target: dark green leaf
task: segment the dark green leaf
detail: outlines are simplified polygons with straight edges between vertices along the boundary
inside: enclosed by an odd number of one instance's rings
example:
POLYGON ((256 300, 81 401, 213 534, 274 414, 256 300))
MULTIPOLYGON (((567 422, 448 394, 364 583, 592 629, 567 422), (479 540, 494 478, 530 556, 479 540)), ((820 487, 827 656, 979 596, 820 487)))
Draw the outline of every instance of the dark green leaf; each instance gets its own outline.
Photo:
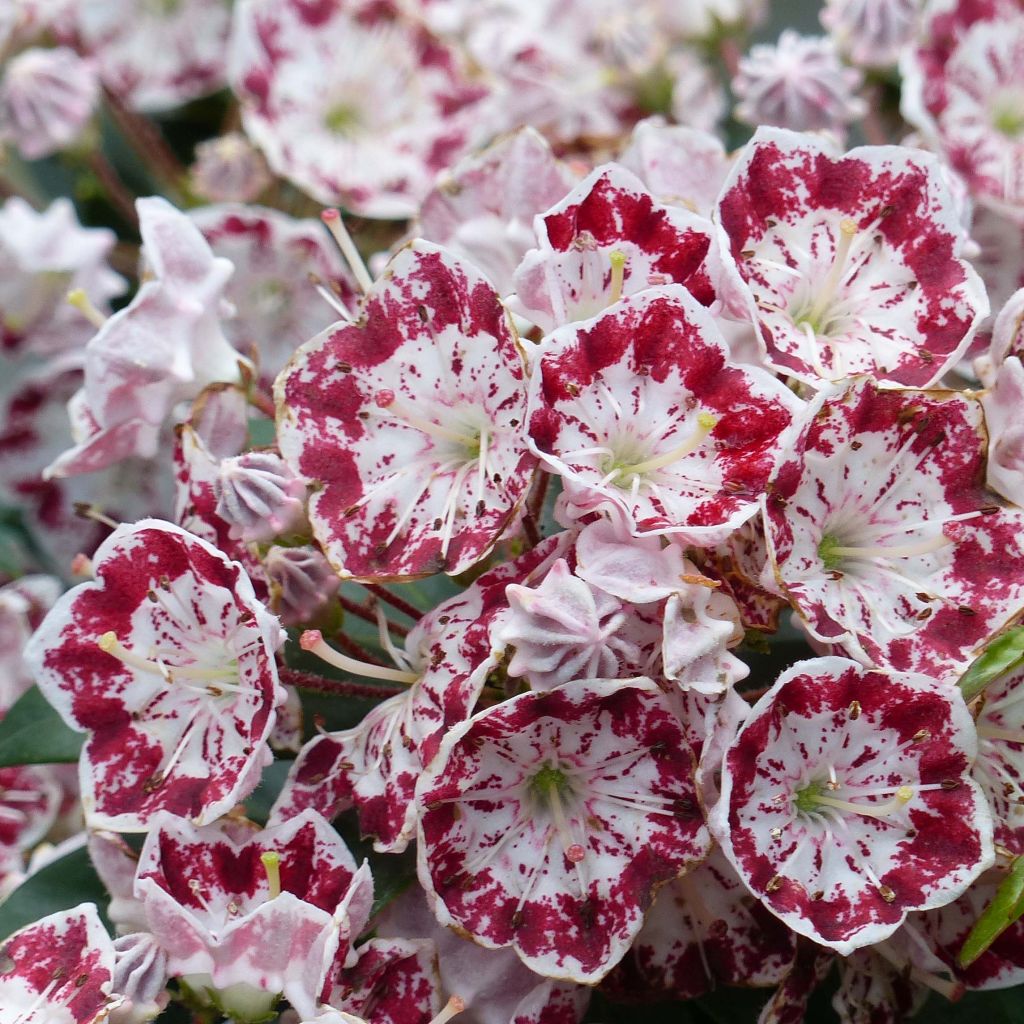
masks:
POLYGON ((40 869, 17 888, 0 906, 0 939, 5 938, 20 928, 47 915, 69 909, 83 902, 95 902, 104 916, 108 896, 93 868, 87 851, 83 846, 40 869))
POLYGON ((961 967, 967 967, 981 956, 1004 931, 1024 913, 1024 857, 1017 857, 1012 864, 1009 873, 999 887, 994 898, 970 931, 958 958, 961 967))
POLYGON ((72 731, 34 685, 14 705, 0 723, 0 767, 34 764, 77 762, 85 735, 72 731))
POLYGON ((1017 627, 1007 631, 993 641, 979 658, 971 665, 958 684, 965 701, 969 702, 979 695, 989 683, 1024 663, 1024 627, 1017 627))

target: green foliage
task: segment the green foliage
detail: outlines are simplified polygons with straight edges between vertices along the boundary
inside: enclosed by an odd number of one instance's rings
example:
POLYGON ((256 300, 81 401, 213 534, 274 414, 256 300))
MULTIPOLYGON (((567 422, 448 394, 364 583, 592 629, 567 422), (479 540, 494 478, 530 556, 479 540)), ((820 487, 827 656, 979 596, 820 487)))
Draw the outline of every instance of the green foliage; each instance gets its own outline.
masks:
POLYGON ((57 712, 46 700, 37 687, 33 686, 14 705, 0 723, 0 767, 35 764, 70 763, 77 761, 84 741, 84 735, 74 732, 63 721, 57 712))
POLYGON ((1009 873, 999 887, 993 900, 972 928, 959 955, 959 962, 962 967, 967 967, 981 956, 1003 932, 1024 914, 1024 857, 1017 857, 1013 862, 1009 873))
POLYGON ((969 702, 977 696, 992 682, 1024 663, 1024 627, 1014 627, 996 638, 970 667, 960 680, 958 684, 965 700, 969 702))

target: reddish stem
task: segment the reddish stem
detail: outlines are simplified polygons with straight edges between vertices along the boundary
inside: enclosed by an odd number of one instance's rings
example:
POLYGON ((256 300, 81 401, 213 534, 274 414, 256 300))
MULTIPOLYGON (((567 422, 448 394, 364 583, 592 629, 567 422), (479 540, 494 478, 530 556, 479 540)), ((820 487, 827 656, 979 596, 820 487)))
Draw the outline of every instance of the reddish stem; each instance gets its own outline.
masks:
POLYGON ((373 665, 388 667, 386 663, 368 651, 342 632, 333 635, 331 639, 337 646, 351 657, 373 665))
POLYGON ((134 228, 138 229, 139 221, 135 206, 135 197, 112 165, 99 149, 91 151, 87 159, 88 165, 99 181, 111 203, 123 219, 134 228))
POLYGON ((424 613, 406 600, 396 595, 381 585, 364 583, 364 587, 382 601, 416 621, 420 619, 424 613))
POLYGON ((527 503, 529 514, 536 525, 542 520, 544 505, 550 477, 548 472, 540 470, 538 478, 534 481, 533 488, 527 503))
MULTIPOLYGON (((377 617, 370 607, 340 595, 338 596, 339 603, 344 610, 369 623, 378 624, 377 617)), ((404 637, 410 632, 407 626, 388 620, 388 626, 390 631, 404 637)))
POLYGON ((105 89, 104 96, 108 107, 119 128, 141 157, 174 193, 178 194, 187 175, 186 169, 166 141, 161 131, 147 118, 126 107, 116 95, 105 89))
POLYGON ((280 667, 279 676, 282 683, 306 690, 332 696, 345 696, 374 699, 391 697, 406 692, 407 687, 381 683, 361 683, 323 677, 315 674, 290 668, 280 667))

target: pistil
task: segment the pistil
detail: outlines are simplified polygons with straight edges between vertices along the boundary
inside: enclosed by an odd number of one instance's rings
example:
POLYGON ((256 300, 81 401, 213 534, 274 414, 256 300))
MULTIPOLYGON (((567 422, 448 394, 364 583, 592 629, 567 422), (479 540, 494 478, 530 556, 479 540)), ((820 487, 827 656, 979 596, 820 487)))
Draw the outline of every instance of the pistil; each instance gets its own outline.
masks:
POLYGON ((610 279, 608 306, 612 305, 619 301, 622 296, 624 281, 624 270, 627 259, 626 254, 619 250, 614 250, 609 255, 609 260, 611 264, 611 281, 610 279))
POLYGON ((698 450, 717 425, 719 419, 707 412, 700 412, 697 417, 697 425, 690 435, 678 446, 662 454, 633 465, 619 468, 615 475, 638 476, 659 470, 675 463, 686 456, 698 450))
POLYGON ((268 880, 268 900, 272 900, 281 894, 280 865, 280 855, 273 851, 268 851, 261 854, 260 859, 268 880))
POLYGON ((408 684, 415 683, 419 677, 416 673, 378 666, 349 657, 329 646, 323 638, 320 630, 307 630, 302 633, 299 641, 302 648, 341 670, 366 677, 408 684))

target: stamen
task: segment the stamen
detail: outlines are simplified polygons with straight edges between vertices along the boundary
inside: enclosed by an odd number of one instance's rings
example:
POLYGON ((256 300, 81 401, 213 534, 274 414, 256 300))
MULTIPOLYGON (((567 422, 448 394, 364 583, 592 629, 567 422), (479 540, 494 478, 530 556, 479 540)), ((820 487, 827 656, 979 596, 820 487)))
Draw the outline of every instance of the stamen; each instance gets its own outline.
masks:
POLYGON ((320 630, 307 630, 302 633, 299 641, 302 648, 341 670, 366 677, 408 684, 415 683, 419 677, 416 673, 397 670, 375 665, 349 657, 331 647, 325 642, 320 630))
POLYGON ((268 883, 268 900, 272 900, 281 894, 280 865, 280 856, 277 852, 269 851, 261 854, 260 859, 266 874, 268 883))
POLYGON ((171 682, 177 677, 189 679, 219 681, 216 686, 207 686, 203 692, 207 692, 214 696, 219 696, 228 691, 240 691, 244 687, 224 683, 223 680, 237 678, 237 665, 216 669, 187 666, 168 665, 162 662, 145 659, 120 643, 115 632, 110 631, 97 638, 97 644, 100 649, 116 658, 129 667, 144 672, 159 675, 167 682, 171 682))
POLYGON ((326 286, 318 275, 313 272, 309 272, 308 279, 322 299, 338 313, 344 321, 351 322, 354 318, 341 298, 326 286))
MULTIPOLYGON (((398 408, 393 397, 380 408, 388 410, 392 417, 400 422, 419 430, 429 436, 448 440, 469 448, 476 448, 479 443, 479 439, 470 435, 461 433, 450 429, 418 415, 398 408)), ((370 413, 376 412, 371 408, 370 413)))
POLYGON ((976 729, 979 738, 1008 742, 1018 744, 1024 744, 1024 733, 1019 730, 1006 729, 978 723, 976 729))
POLYGON ((833 261, 817 299, 806 316, 802 318, 803 322, 817 323, 832 301, 836 291, 846 273, 846 261, 853 241, 859 231, 856 222, 845 217, 839 224, 840 235, 833 261))
POLYGON ((339 210, 331 208, 323 211, 321 215, 321 219, 330 232, 357 282, 361 290, 366 293, 372 289, 373 281, 350 235, 345 226, 339 210))
POLYGON ((618 302, 622 295, 624 280, 624 268, 627 260, 626 254, 619 250, 614 250, 609 255, 609 260, 611 264, 611 276, 608 305, 618 302))
POLYGON ((70 290, 66 297, 69 304, 76 308, 93 326, 99 329, 104 326, 108 318, 97 309, 82 288, 70 290))
POLYGON ((899 810, 909 802, 916 794, 912 787, 904 785, 897 788, 895 795, 891 800, 881 804, 865 805, 818 794, 813 797, 813 803, 871 818, 881 819, 899 810))
POLYGON ((639 475, 655 471, 670 465, 699 449, 718 423, 718 419, 710 413, 702 412, 697 415, 697 426, 681 445, 669 451, 634 465, 622 468, 621 472, 630 475, 639 475))
POLYGON ((950 538, 942 534, 935 537, 917 542, 903 545, 851 546, 832 544, 828 547, 828 554, 834 558, 868 559, 875 558, 907 558, 936 551, 955 542, 950 538))

